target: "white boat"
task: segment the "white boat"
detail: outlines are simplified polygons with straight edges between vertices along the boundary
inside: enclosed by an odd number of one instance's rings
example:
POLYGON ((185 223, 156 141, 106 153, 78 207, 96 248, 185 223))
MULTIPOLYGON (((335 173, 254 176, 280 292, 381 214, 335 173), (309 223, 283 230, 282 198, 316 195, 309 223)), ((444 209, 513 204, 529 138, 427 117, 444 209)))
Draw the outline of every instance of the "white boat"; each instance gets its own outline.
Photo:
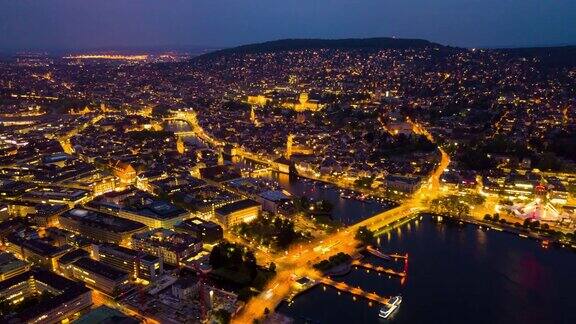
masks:
POLYGON ((394 305, 394 306, 398 306, 400 305, 402 301, 402 297, 399 295, 391 297, 388 303, 394 305))
POLYGON ((381 309, 380 308, 379 317, 387 319, 397 308, 398 307, 391 304, 385 304, 381 309))
POLYGON ((400 296, 394 296, 392 297, 391 297, 387 304, 386 304, 381 308, 379 313, 379 317, 387 319, 396 309, 398 309, 402 301, 402 297, 400 296))

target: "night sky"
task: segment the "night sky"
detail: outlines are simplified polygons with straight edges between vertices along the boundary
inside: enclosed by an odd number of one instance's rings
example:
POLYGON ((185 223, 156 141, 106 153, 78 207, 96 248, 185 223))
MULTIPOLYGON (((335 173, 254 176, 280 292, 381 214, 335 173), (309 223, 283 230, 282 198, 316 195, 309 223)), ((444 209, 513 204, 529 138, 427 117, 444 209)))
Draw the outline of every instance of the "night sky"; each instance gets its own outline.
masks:
POLYGON ((0 49, 66 49, 152 47, 221 47, 286 38, 332 38, 393 36, 401 38, 420 38, 449 45, 473 47, 520 46, 576 44, 576 0, 154 0, 0 0, 0 49))

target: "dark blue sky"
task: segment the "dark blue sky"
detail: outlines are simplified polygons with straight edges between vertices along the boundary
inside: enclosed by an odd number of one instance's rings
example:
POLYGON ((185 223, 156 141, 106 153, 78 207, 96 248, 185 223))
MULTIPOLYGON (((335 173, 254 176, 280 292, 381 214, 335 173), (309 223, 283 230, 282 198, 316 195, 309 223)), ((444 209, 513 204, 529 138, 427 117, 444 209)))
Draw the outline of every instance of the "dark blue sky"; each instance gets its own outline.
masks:
POLYGON ((220 47, 285 38, 332 38, 394 36, 404 38, 421 38, 449 45, 474 47, 479 46, 519 46, 561 44, 576 44, 576 0, 153 0, 0 0, 0 49, 77 49, 107 47, 172 46, 211 46, 220 47))

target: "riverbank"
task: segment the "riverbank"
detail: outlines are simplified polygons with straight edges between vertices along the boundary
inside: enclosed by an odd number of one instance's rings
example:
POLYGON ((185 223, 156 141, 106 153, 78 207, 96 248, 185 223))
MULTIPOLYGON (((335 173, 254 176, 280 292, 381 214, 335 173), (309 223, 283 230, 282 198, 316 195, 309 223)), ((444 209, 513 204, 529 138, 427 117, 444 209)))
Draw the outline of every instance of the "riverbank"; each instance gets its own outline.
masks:
POLYGON ((441 221, 445 219, 456 223, 460 222, 475 225, 484 229, 489 229, 516 235, 523 238, 527 238, 539 241, 545 244, 553 244, 563 248, 568 248, 576 252, 576 242, 566 242, 550 236, 546 234, 534 232, 522 227, 520 228, 508 223, 506 224, 491 222, 473 218, 457 218, 445 215, 440 215, 430 214, 431 217, 437 221, 441 221), (442 219, 438 220, 440 216, 442 219))

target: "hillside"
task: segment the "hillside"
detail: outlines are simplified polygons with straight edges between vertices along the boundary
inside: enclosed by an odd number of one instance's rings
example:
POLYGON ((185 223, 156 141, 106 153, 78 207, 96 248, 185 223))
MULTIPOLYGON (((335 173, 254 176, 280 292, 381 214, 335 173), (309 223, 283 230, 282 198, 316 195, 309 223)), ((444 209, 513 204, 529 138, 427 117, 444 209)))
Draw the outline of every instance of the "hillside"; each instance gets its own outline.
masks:
POLYGON ((512 57, 520 57, 528 59, 537 59, 536 64, 546 67, 576 67, 576 46, 557 46, 555 47, 538 47, 516 48, 510 48, 498 49, 496 50, 507 54, 512 57))
MULTIPOLYGON (((443 45, 420 39, 404 39, 381 37, 379 38, 373 38, 325 39, 286 39, 245 45, 219 50, 201 55, 194 58, 191 60, 200 60, 209 59, 225 55, 238 54, 247 54, 302 50, 311 49, 339 49, 366 50, 422 48, 439 48, 451 50, 465 50, 464 48, 452 47, 443 45)), ((576 46, 558 46, 556 47, 536 47, 488 49, 488 51, 494 51, 506 54, 512 58, 518 58, 535 59, 538 65, 546 68, 569 67, 576 67, 576 46)))
POLYGON ((369 50, 388 49, 392 48, 399 49, 415 48, 436 47, 445 47, 445 46, 425 40, 419 39, 406 39, 384 38, 347 39, 286 39, 246 45, 224 49, 198 56, 202 58, 231 54, 244 54, 284 51, 312 49, 364 49, 369 50))

